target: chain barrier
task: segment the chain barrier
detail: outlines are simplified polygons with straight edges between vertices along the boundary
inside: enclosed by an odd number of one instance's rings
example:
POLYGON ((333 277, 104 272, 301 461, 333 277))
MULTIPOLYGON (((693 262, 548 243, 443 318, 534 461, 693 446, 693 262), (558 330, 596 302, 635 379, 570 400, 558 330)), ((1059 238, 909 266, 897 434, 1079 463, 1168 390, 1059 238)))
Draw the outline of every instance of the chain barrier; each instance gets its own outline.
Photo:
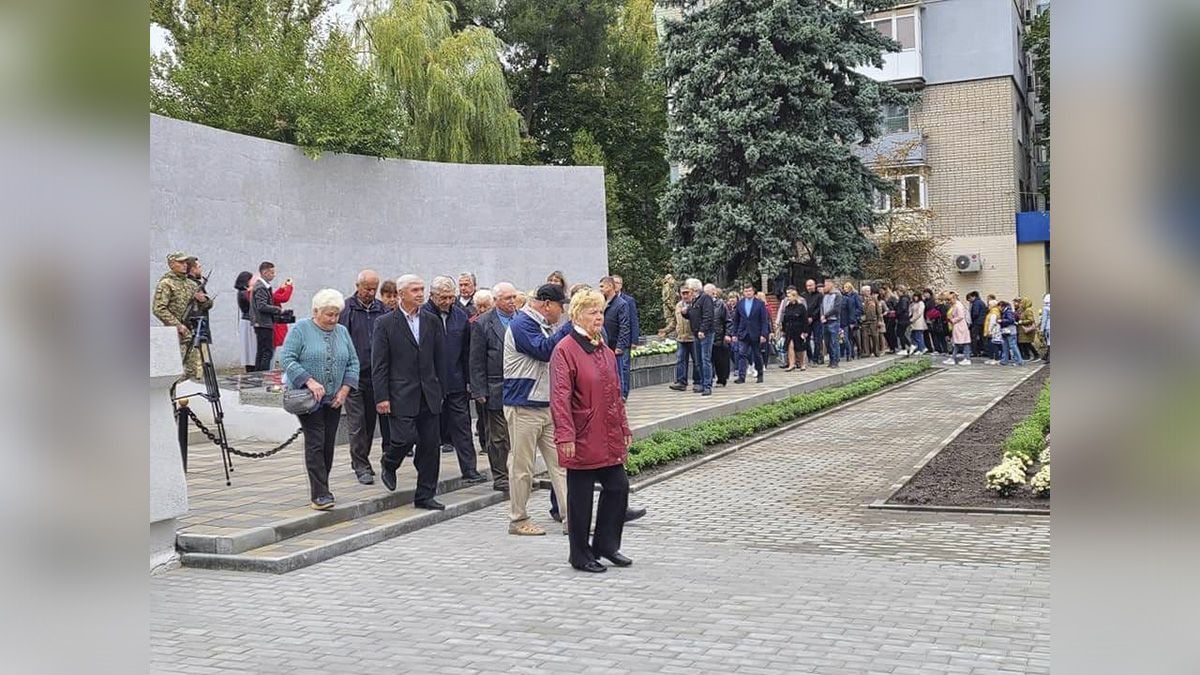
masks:
MULTIPOLYGON (((224 444, 223 449, 232 454, 253 459, 269 457, 283 450, 296 440, 302 433, 302 429, 298 428, 292 436, 274 448, 260 453, 240 451, 235 449, 227 444, 224 444)), ((190 408, 185 407, 188 416, 200 431, 213 443, 222 448, 222 444, 214 433, 207 428, 190 408)))

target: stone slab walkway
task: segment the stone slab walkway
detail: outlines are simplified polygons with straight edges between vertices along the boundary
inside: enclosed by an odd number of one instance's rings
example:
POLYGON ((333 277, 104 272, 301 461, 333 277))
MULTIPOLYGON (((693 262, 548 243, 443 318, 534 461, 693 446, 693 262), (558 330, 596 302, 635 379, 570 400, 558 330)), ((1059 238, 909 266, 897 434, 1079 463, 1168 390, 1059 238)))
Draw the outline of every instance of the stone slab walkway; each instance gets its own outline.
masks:
MULTIPOLYGON (((189 451, 189 512, 182 520, 182 533, 216 537, 232 537, 250 530, 310 515, 301 436, 286 450, 266 459, 234 458, 233 486, 226 486, 219 453, 212 443, 192 444, 189 451)), ((763 384, 750 383, 716 388, 712 397, 702 397, 691 392, 674 392, 665 385, 634 390, 627 405, 630 422, 638 438, 660 428, 681 426, 755 404, 760 399, 778 398, 799 390, 837 383, 833 380, 855 377, 866 370, 877 370, 891 364, 897 357, 857 360, 835 371, 823 367, 789 373, 771 368, 763 384)), ((340 506, 381 497, 386 492, 378 480, 371 487, 359 484, 350 466, 348 446, 340 444, 335 451, 334 467, 329 484, 340 506)), ((444 481, 462 475, 454 454, 441 455, 440 479, 444 481)), ((415 474, 408 459, 398 474, 398 491, 415 489, 415 474)), ((263 451, 275 444, 233 440, 230 445, 240 450, 263 451)), ((477 455, 479 470, 487 475, 487 457, 477 455)), ((378 439, 370 455, 378 471, 379 447, 378 439)))
MULTIPOLYGON (((507 535, 501 507, 492 507, 282 576, 180 569, 151 580, 151 667, 155 672, 352 673, 819 673, 1049 673, 1049 518, 883 512, 864 508, 931 450, 1028 372, 1024 370, 962 366, 807 423, 636 494, 651 513, 627 527, 623 551, 635 559, 633 567, 590 576, 566 565, 567 541, 561 537, 518 538, 507 535)), ((547 525, 545 492, 531 506, 536 519, 547 525)))

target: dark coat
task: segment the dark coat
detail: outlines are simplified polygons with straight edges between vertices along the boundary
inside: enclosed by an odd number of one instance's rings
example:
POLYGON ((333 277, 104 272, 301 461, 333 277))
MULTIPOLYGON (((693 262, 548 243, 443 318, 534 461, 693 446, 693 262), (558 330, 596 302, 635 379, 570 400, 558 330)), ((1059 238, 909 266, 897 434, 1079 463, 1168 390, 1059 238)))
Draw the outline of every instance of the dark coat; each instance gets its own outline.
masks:
POLYGON ((360 367, 363 372, 368 372, 372 369, 371 352, 372 337, 376 321, 387 313, 387 309, 380 300, 375 297, 369 305, 365 305, 353 294, 347 297, 342 311, 339 317, 339 323, 347 328, 359 359, 360 367))
POLYGON ((390 400, 393 415, 411 417, 419 415, 422 394, 430 411, 440 415, 444 394, 439 374, 444 371, 444 338, 441 321, 423 311, 419 311, 420 331, 420 345, 416 342, 400 307, 377 320, 372 345, 372 380, 376 401, 390 400))
POLYGON ((910 324, 910 313, 911 299, 909 295, 905 294, 901 294, 895 305, 896 317, 896 323, 901 326, 906 326, 910 324))
POLYGON ((423 310, 431 315, 442 324, 445 343, 445 355, 441 380, 445 394, 454 394, 467 392, 469 380, 470 318, 466 311, 456 303, 451 305, 449 313, 443 317, 436 305, 431 299, 423 306, 423 310))
POLYGON ((718 345, 723 343, 725 336, 732 336, 732 319, 724 300, 714 301, 713 308, 713 324, 714 346, 718 345))
POLYGON ((275 318, 279 316, 282 310, 274 301, 272 291, 265 281, 258 279, 255 284, 252 291, 249 318, 255 328, 274 328, 275 318))
POLYGON ((714 333, 714 302, 711 297, 701 291, 698 296, 683 313, 688 319, 693 334, 699 339, 699 333, 703 332, 706 337, 714 333))
POLYGON ((743 342, 747 341, 757 344, 761 338, 769 335, 771 330, 769 315, 765 303, 757 298, 753 298, 749 317, 745 312, 743 306, 745 298, 739 298, 733 309, 732 330, 732 336, 743 342))
POLYGON ((632 327, 630 305, 621 294, 617 294, 608 303, 604 311, 604 328, 606 335, 606 340, 609 347, 614 350, 620 349, 624 354, 628 354, 632 345, 632 327))
POLYGON ((593 469, 623 464, 627 455, 626 437, 632 437, 621 395, 615 355, 605 344, 594 345, 586 338, 574 330, 556 345, 550 361, 551 382, 550 409, 554 423, 554 438, 556 445, 575 443, 574 457, 568 457, 559 451, 559 465, 569 469, 593 469))
POLYGON ((503 409, 504 358, 505 327, 501 321, 499 313, 494 308, 478 316, 473 325, 470 346, 469 380, 472 393, 475 397, 486 396, 486 405, 489 410, 499 411, 503 409))
POLYGON ((820 325, 820 317, 821 305, 823 298, 823 293, 818 291, 808 292, 807 291, 801 294, 808 311, 809 326, 802 332, 813 332, 815 325, 818 329, 820 325))
POLYGON ((474 304, 473 298, 471 299, 464 305, 461 301, 461 296, 456 296, 454 303, 455 306, 463 310, 470 317, 477 315, 477 310, 474 304))
POLYGON ((981 298, 977 297, 971 301, 969 310, 971 326, 978 326, 982 327, 985 323, 988 310, 987 304, 981 298))
POLYGON ((851 293, 843 295, 843 307, 841 319, 843 324, 847 326, 858 325, 862 318, 863 312, 863 305, 861 296, 857 292, 853 291, 851 293))

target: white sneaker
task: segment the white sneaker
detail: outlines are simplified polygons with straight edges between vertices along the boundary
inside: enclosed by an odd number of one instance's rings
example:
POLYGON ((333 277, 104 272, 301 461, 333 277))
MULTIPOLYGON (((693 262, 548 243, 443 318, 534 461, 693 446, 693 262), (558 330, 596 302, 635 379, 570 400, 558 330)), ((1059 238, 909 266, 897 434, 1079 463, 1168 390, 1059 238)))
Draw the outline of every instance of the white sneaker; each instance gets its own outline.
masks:
POLYGON ((987 359, 984 363, 987 365, 995 365, 999 362, 993 359, 987 359))
POLYGON ((970 365, 973 363, 972 362, 968 357, 960 362, 963 365, 970 365))
POLYGON ((951 358, 950 358, 943 360, 942 364, 947 365, 955 365, 956 362, 951 358))

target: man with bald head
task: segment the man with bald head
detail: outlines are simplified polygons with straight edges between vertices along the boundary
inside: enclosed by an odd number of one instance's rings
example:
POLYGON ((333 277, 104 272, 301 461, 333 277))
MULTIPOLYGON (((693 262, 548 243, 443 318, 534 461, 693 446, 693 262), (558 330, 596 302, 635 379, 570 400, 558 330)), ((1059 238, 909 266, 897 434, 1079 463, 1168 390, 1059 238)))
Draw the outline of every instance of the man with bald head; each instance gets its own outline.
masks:
MULTIPOLYGON (((371 348, 375 321, 389 310, 376 296, 380 283, 380 277, 374 270, 364 269, 357 276, 355 292, 347 297, 338 322, 347 327, 359 359, 360 367, 359 387, 352 390, 345 404, 349 431, 351 463, 359 482, 365 485, 373 484, 375 473, 369 459, 370 450, 373 443, 377 418, 375 399, 371 376, 371 348)), ((380 428, 384 448, 388 447, 390 436, 388 426, 381 423, 380 428)))

